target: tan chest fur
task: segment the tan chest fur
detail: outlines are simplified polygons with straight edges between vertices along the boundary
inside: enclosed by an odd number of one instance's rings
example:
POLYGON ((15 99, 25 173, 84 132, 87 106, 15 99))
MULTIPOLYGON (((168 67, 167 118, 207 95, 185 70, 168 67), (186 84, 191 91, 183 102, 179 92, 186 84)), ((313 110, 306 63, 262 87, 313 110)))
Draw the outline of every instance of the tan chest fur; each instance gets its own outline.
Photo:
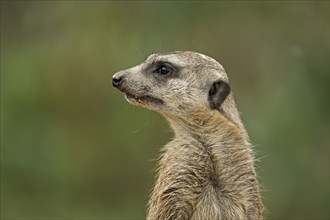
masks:
MULTIPOLYGON (((159 176, 154 189, 152 195, 149 205, 149 210, 148 219, 261 219, 261 213, 262 207, 257 184, 256 174, 253 165, 253 156, 251 146, 245 138, 245 134, 240 131, 235 125, 216 112, 206 117, 203 121, 202 125, 198 125, 185 127, 186 121, 180 127, 180 119, 173 120, 169 119, 176 132, 176 136, 174 140, 167 144, 164 148, 162 158, 159 165, 159 176)), ((200 115, 197 117, 204 117, 200 115)))

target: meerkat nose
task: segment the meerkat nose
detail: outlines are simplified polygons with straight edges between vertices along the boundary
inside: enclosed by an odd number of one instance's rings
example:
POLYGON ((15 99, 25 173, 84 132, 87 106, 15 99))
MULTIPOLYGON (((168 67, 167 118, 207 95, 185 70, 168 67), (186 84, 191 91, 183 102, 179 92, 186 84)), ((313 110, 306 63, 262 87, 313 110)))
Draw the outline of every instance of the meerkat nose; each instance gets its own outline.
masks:
POLYGON ((123 76, 117 76, 115 74, 112 78, 112 84, 114 87, 118 87, 122 84, 123 80, 123 76))

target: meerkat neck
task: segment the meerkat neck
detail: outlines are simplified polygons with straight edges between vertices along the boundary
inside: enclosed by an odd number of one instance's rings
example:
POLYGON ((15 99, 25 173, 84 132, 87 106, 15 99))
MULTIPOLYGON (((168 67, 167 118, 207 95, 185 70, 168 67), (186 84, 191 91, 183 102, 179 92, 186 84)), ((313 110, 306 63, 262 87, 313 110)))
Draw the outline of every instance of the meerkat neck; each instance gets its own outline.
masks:
POLYGON ((222 142, 224 141, 229 144, 231 141, 236 144, 240 143, 244 145, 249 145, 249 138, 243 125, 241 122, 238 124, 233 122, 216 110, 201 110, 199 111, 194 111, 190 112, 188 118, 186 115, 185 117, 166 115, 165 116, 169 122, 176 136, 196 136, 199 140, 201 137, 208 138, 217 139, 218 142, 222 142))
POLYGON ((232 94, 230 94, 223 104, 218 110, 220 112, 226 116, 229 120, 238 126, 240 130, 244 133, 246 139, 249 140, 249 138, 246 130, 241 119, 240 115, 238 111, 232 94))

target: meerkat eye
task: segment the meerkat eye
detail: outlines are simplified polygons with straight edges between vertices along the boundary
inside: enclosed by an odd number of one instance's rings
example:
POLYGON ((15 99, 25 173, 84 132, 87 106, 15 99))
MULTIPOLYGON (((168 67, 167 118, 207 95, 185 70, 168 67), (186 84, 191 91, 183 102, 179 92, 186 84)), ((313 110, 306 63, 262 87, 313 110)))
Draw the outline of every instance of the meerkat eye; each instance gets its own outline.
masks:
POLYGON ((172 72, 173 71, 171 67, 165 64, 163 64, 159 66, 154 72, 158 73, 162 75, 166 75, 172 72))

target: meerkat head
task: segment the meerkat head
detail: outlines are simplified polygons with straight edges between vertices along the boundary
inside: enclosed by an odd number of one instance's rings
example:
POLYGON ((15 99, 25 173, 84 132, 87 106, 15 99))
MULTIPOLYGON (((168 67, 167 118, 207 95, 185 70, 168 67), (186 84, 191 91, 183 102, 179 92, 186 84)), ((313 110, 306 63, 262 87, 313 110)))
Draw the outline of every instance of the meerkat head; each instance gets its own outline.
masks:
POLYGON ((178 51, 176 52, 150 55, 143 63, 129 69, 118 72, 112 78, 114 87, 125 93, 128 102, 169 115, 175 115, 184 116, 185 113, 193 109, 198 110, 201 106, 205 107, 203 110, 207 109, 212 110, 216 109, 225 114, 223 106, 231 91, 227 75, 223 67, 214 59, 200 53, 184 51, 178 51))

